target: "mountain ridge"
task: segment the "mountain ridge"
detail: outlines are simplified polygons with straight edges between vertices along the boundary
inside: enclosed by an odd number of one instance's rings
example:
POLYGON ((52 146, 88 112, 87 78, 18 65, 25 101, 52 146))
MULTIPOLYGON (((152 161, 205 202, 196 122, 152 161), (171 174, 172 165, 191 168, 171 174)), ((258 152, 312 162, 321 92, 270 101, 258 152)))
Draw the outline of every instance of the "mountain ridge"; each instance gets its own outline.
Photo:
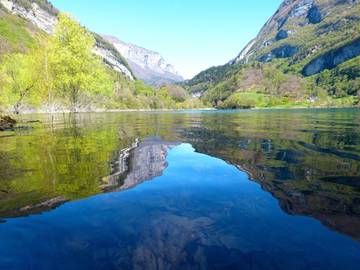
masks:
POLYGON ((182 76, 178 72, 173 65, 167 62, 161 54, 155 51, 136 45, 131 43, 125 42, 114 36, 110 35, 102 35, 103 38, 109 42, 125 57, 135 74, 135 76, 143 80, 147 83, 154 86, 160 86, 163 84, 179 82, 184 80, 182 76))

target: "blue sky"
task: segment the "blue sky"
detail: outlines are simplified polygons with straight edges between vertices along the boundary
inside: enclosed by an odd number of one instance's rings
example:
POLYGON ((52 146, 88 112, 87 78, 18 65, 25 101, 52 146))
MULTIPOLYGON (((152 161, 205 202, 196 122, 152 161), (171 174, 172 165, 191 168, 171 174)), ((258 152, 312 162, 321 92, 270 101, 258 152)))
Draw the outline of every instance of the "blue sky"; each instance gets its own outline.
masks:
POLYGON ((271 15, 276 11, 282 0, 153 0, 50 0, 54 5, 62 11, 72 14, 81 24, 98 33, 114 35, 120 39, 161 53, 186 79, 209 67, 223 64, 236 56, 241 50, 257 33, 271 15))

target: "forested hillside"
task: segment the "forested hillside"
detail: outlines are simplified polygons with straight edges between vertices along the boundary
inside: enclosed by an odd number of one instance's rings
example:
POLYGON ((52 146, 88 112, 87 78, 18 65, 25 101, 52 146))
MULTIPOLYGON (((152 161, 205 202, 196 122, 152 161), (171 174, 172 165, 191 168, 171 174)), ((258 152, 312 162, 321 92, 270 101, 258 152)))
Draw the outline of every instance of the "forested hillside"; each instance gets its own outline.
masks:
POLYGON ((202 99, 218 107, 235 108, 242 107, 299 106, 352 106, 359 103, 360 83, 360 2, 355 0, 286 0, 264 26, 256 38, 249 43, 236 58, 223 66, 209 69, 199 74, 186 83, 186 87, 190 92, 202 95, 202 99))

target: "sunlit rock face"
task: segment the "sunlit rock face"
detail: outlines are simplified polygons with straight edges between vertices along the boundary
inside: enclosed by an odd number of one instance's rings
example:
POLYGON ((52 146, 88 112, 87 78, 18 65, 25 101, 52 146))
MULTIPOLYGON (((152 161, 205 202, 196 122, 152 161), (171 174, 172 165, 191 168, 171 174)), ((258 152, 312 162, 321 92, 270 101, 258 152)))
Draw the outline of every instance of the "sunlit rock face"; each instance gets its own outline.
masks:
POLYGON ((165 83, 170 83, 182 81, 183 79, 176 70, 174 66, 167 62, 159 53, 128 43, 122 41, 115 37, 106 35, 107 36, 103 36, 108 42, 112 43, 121 54, 125 57, 132 69, 135 74, 135 76, 154 86, 158 86, 165 83))
POLYGON ((9 0, 0 0, 0 3, 8 10, 12 13, 30 21, 31 22, 41 29, 48 33, 48 34, 52 34, 57 21, 56 17, 48 12, 40 8, 38 4, 36 3, 31 3, 31 9, 27 9, 9 0))
POLYGON ((331 69, 344 62, 360 55, 360 38, 359 38, 350 43, 330 51, 322 55, 321 55, 314 59, 308 64, 304 68, 302 72, 304 76, 310 76, 318 73, 326 69, 331 69))
MULTIPOLYGON (((267 22, 258 34, 240 53, 230 64, 239 63, 246 63, 253 60, 257 60, 263 62, 268 62, 278 58, 289 58, 290 64, 306 63, 306 59, 312 58, 316 58, 319 54, 328 52, 337 48, 342 43, 347 42, 353 42, 358 36, 357 26, 360 19, 359 13, 360 7, 360 2, 352 0, 285 0, 276 12, 267 22)), ((341 52, 330 59, 328 54, 326 59, 322 56, 317 60, 315 59, 312 66, 302 73, 312 75, 322 71, 325 68, 332 68, 341 63, 359 55, 358 53, 341 52), (344 61, 337 61, 340 59, 344 59, 344 61)))
MULTIPOLYGON (((0 0, 0 4, 13 14, 21 17, 27 20, 35 25, 42 30, 49 34, 53 34, 55 27, 57 23, 57 16, 58 12, 55 8, 50 12, 41 8, 37 3, 28 1, 30 2, 23 1, 29 5, 27 6, 22 6, 16 2, 9 0, 0 0)), ((103 58, 104 62, 113 69, 118 72, 122 73, 130 79, 134 79, 131 71, 127 68, 125 63, 120 59, 111 51, 107 49, 102 48, 100 44, 96 44, 94 51, 95 54, 103 58)))
POLYGON ((286 29, 287 24, 291 24, 294 20, 298 24, 302 26, 308 24, 307 18, 309 10, 311 9, 314 3, 314 0, 285 0, 276 12, 268 21, 261 30, 256 38, 250 42, 232 62, 237 63, 237 62, 246 63, 252 55, 256 55, 258 51, 269 46, 275 42, 280 40, 285 39, 293 33, 290 29, 286 29))
POLYGON ((93 53, 97 55, 104 59, 104 62, 110 66, 116 71, 121 73, 123 74, 132 80, 134 79, 134 78, 131 71, 122 63, 118 60, 116 56, 113 55, 111 51, 105 49, 98 46, 94 49, 93 53))
POLYGON ((146 181, 162 175, 163 171, 167 168, 166 158, 168 150, 180 144, 177 142, 167 142, 155 137, 151 137, 140 142, 136 141, 133 145, 120 151, 118 160, 114 164, 114 173, 105 180, 106 183, 105 190, 125 190, 136 186, 146 181))

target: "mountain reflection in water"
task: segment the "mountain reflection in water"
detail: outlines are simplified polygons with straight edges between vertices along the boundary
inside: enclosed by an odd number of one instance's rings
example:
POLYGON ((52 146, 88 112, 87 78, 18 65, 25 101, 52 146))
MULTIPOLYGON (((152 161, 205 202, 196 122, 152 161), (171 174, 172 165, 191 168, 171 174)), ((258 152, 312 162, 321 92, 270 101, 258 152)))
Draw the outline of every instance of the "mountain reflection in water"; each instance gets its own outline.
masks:
POLYGON ((179 144, 178 142, 167 142, 163 141, 159 138, 151 137, 141 141, 137 141, 129 148, 124 149, 120 151, 118 160, 114 162, 114 173, 104 179, 106 182, 106 190, 117 191, 125 190, 133 187, 146 181, 162 175, 167 166, 166 156, 168 150, 179 144))
POLYGON ((326 155, 318 151, 311 151, 298 142, 291 142, 291 149, 286 149, 288 142, 250 138, 231 137, 224 133, 216 135, 221 144, 212 143, 212 139, 216 131, 207 131, 208 135, 204 134, 204 130, 187 131, 189 139, 194 145, 197 151, 221 158, 248 173, 252 180, 259 183, 264 189, 272 194, 279 202, 282 209, 290 214, 311 216, 319 220, 325 225, 335 230, 348 235, 360 241, 360 170, 359 156, 355 154, 347 156, 340 151, 336 154, 326 155), (233 144, 240 144, 240 148, 234 149, 233 144))
POLYGON ((0 138, 0 217, 6 222, 0 225, 0 269, 46 269, 57 265, 65 268, 134 269, 308 269, 357 269, 360 261, 360 127, 360 112, 356 110, 314 110, 280 111, 141 114, 109 114, 79 115, 75 125, 65 125, 60 120, 50 132, 46 126, 0 138))

